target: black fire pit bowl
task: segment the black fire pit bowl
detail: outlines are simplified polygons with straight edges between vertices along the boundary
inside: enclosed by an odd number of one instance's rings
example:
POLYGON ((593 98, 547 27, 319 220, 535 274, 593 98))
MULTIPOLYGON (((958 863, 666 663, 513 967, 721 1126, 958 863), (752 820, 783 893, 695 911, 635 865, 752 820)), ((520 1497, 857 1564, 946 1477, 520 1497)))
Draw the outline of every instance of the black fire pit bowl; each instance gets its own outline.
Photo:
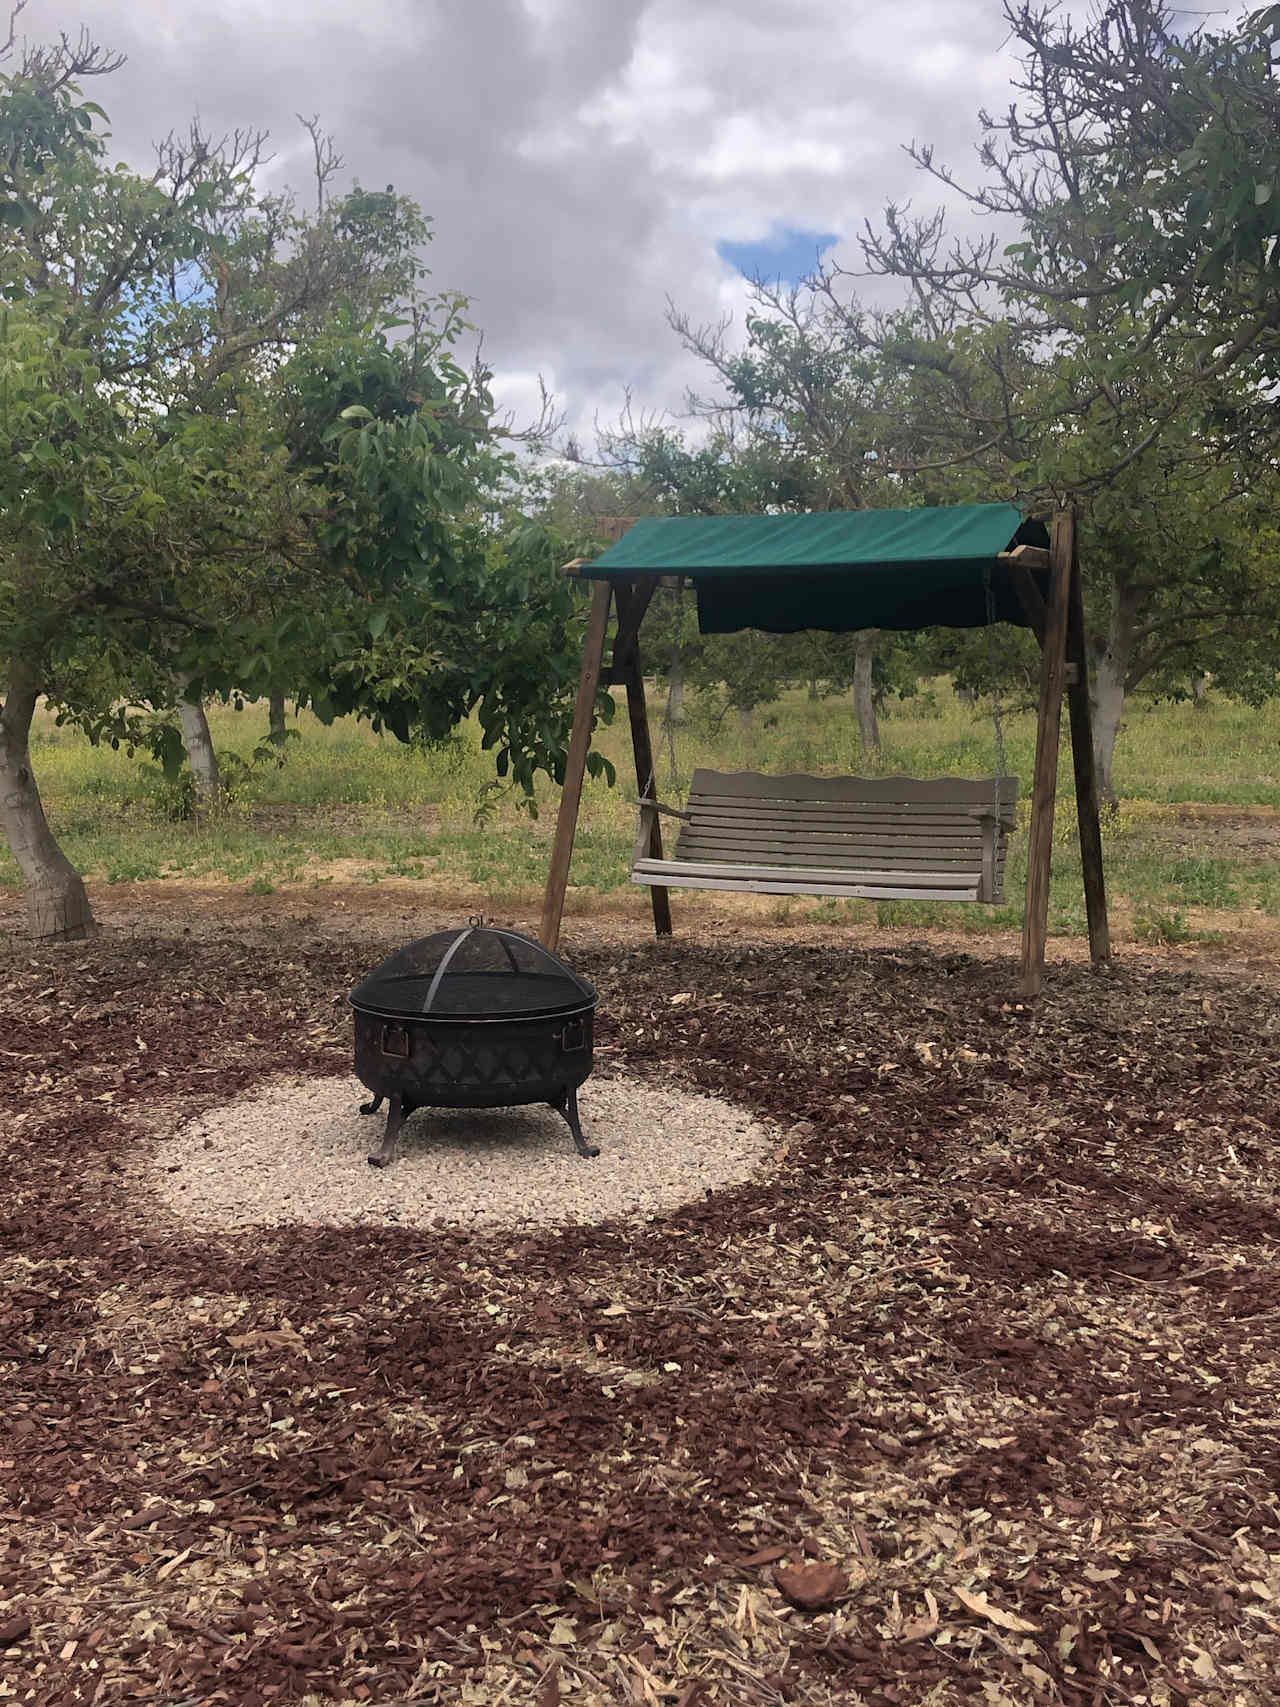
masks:
POLYGON ((397 1136, 407 1117, 420 1107, 486 1108, 545 1102, 565 1117, 579 1155, 599 1154, 583 1137, 577 1109, 577 1090, 591 1072, 596 990, 547 949, 520 933, 472 922, 467 928, 439 932, 411 944, 384 962, 349 994, 355 1020, 355 1073, 374 1096, 360 1111, 371 1114, 389 1100, 383 1143, 367 1160, 379 1168, 393 1160, 397 1136))

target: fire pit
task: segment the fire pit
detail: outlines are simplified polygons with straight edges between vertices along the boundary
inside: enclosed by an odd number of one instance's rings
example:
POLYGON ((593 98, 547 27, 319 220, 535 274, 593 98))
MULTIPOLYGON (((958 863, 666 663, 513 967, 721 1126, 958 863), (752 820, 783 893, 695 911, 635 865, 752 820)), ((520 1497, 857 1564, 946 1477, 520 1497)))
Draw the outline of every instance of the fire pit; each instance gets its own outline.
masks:
POLYGON ((393 1159, 397 1136, 407 1117, 420 1107, 499 1107, 545 1101, 565 1118, 579 1155, 599 1154, 582 1136, 575 1093, 591 1072, 593 1015, 598 996, 593 987, 542 946, 519 932, 485 926, 474 919, 467 928, 440 932, 418 940, 389 958, 349 994, 355 1020, 355 1072, 374 1097, 360 1111, 373 1114, 387 1098, 389 1106, 381 1148, 367 1159, 380 1168, 393 1159))

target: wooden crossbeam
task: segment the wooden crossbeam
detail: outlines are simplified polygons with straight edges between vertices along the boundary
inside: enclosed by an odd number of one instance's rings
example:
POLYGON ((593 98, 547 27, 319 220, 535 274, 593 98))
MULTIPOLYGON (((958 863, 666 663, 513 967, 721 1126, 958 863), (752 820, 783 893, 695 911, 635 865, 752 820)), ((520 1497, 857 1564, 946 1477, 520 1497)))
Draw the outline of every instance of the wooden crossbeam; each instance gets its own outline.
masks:
POLYGON ((997 562, 1008 565, 1018 565, 1029 571, 1033 570, 1048 573, 1051 566, 1051 552, 1046 549, 1025 544, 1020 544, 1011 551, 998 554, 997 562))

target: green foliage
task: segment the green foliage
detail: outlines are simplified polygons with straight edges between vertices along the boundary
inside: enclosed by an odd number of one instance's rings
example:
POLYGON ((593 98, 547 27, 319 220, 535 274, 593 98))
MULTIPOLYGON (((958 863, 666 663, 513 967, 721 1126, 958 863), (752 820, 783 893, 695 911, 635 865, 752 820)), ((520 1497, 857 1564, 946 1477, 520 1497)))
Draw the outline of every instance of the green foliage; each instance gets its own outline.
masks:
MULTIPOLYGON (((162 816, 173 822, 192 822, 198 818, 201 803, 196 780, 175 729, 166 723, 157 733, 152 749, 163 752, 161 763, 141 762, 138 767, 143 799, 151 803, 162 816)), ((263 774, 284 764, 280 749, 266 735, 246 757, 228 747, 219 750, 219 810, 234 808, 255 798, 260 793, 263 774)))
MULTIPOLYGON (((555 530, 495 514, 510 467, 492 441, 489 394, 455 364, 449 350, 461 327, 454 304, 443 323, 431 328, 419 319, 407 337, 340 319, 328 336, 303 348, 280 373, 279 394, 293 465, 307 475, 324 516, 321 543, 326 569, 324 596, 309 614, 295 607, 283 615, 276 639, 293 652, 295 677, 301 655, 312 661, 298 697, 323 718, 359 712, 400 738, 438 742, 474 711, 499 777, 531 800, 536 770, 562 776, 567 726, 576 687, 580 638, 578 594, 558 569, 568 550, 555 530)), ((240 679, 251 692, 283 667, 279 645, 264 658, 260 684, 241 670, 240 679)))
POLYGON ((1152 907, 1135 914, 1134 925, 1135 934, 1141 939, 1169 946, 1179 945, 1190 940, 1193 934, 1187 925, 1182 909, 1168 910, 1152 907))
POLYGON ((145 796, 159 815, 171 822, 189 822, 195 819, 197 807, 197 789, 194 775, 188 766, 183 766, 172 776, 163 766, 143 762, 138 768, 145 796))
MULTIPOLYGON (((1268 386, 1280 373, 1280 211, 1271 187, 1280 166, 1280 86, 1274 74, 1274 12, 1225 33, 1193 28, 1163 0, 1106 0, 1078 24, 1068 11, 1007 0, 1006 15, 1022 64, 1007 111, 982 115, 981 178, 965 185, 922 144, 911 150, 920 166, 979 214, 1018 224, 1018 238, 948 236, 942 214, 913 217, 893 206, 863 244, 870 269, 910 283, 916 306, 876 339, 936 395, 928 434, 934 461, 1002 468, 1035 493, 1101 492, 1134 467, 1154 500, 1167 478, 1184 487, 1214 461, 1252 458, 1278 435, 1268 386)), ((1223 499, 1206 491, 1203 510, 1223 499)))
POLYGON ((1245 275, 1255 279, 1254 308, 1269 294, 1280 295, 1280 255, 1275 251, 1280 229, 1280 159, 1276 130, 1280 104, 1273 57, 1280 40, 1280 9, 1272 7, 1253 15, 1236 31, 1219 35, 1206 31, 1187 39, 1163 30, 1161 44, 1168 57, 1169 73, 1141 135, 1150 154, 1184 143, 1172 173, 1149 187, 1149 220, 1144 235, 1159 232, 1164 272, 1195 276, 1216 287, 1233 286, 1245 275))
POLYGON ((0 75, 0 428, 8 453, 0 462, 0 681, 25 684, 0 715, 25 723, 38 693, 97 741, 152 748, 178 812, 184 809, 171 716, 179 696, 260 694, 282 684, 323 718, 357 714, 400 737, 438 741, 474 713, 498 777, 532 802, 535 773, 562 774, 583 619, 575 591, 558 573, 565 542, 510 509, 512 461, 501 450, 485 371, 463 371, 452 353, 465 325, 460 297, 424 295, 420 254, 429 226, 415 205, 392 190, 331 195, 332 152, 313 127, 321 205, 313 214, 257 187, 263 138, 244 132, 214 145, 197 129, 161 144, 154 176, 108 163, 101 108, 82 99, 80 79, 113 71, 119 62, 85 40, 29 53, 18 69, 0 75))

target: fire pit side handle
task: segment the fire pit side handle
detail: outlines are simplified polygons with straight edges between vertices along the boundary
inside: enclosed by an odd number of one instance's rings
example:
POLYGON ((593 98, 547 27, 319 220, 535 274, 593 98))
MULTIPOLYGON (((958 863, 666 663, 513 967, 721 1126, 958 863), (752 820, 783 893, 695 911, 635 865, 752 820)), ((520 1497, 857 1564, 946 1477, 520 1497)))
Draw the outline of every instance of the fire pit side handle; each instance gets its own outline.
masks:
POLYGON ((568 1019, 560 1031, 553 1034, 553 1038, 558 1044, 562 1054, 579 1054, 587 1047, 586 1026, 581 1018, 568 1019))

